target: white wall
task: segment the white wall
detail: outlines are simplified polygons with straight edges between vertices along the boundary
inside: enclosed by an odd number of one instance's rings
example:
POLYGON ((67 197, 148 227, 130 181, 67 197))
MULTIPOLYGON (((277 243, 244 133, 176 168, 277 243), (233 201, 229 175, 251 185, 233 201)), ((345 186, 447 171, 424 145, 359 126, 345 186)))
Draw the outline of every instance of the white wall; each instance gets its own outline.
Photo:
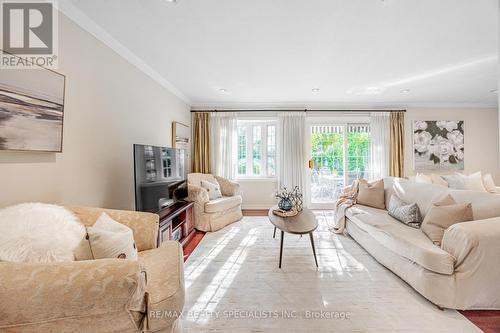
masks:
POLYGON ((127 209, 134 208, 132 144, 137 143, 171 146, 171 124, 174 120, 190 124, 189 106, 183 102, 61 14, 59 20, 59 72, 66 75, 66 90, 64 124, 63 153, 0 152, 0 206, 27 201, 37 201, 127 209))
MULTIPOLYGON (((406 131, 405 140, 405 169, 406 175, 412 175, 415 173, 413 169, 412 124, 412 120, 465 120, 465 173, 471 173, 479 170, 491 173, 498 184, 500 184, 500 168, 499 127, 498 110, 494 108, 408 108, 405 118, 405 127, 406 131)), ((268 182, 257 181, 253 182, 246 180, 240 184, 243 194, 243 209, 259 209, 268 208, 277 202, 270 194, 278 187, 276 182, 268 182)))
POLYGON ((268 180, 259 180, 255 181, 245 180, 240 182, 240 187, 243 196, 243 200, 242 209, 260 209, 269 208, 277 203, 276 199, 274 198, 274 194, 277 189, 277 182, 268 180))
POLYGON ((499 139, 498 112, 496 108, 408 108, 405 117, 405 172, 407 176, 416 174, 413 168, 412 126, 413 120, 464 120, 465 166, 464 173, 470 173, 478 171, 486 172, 492 174, 497 183, 500 183, 499 150, 499 139))

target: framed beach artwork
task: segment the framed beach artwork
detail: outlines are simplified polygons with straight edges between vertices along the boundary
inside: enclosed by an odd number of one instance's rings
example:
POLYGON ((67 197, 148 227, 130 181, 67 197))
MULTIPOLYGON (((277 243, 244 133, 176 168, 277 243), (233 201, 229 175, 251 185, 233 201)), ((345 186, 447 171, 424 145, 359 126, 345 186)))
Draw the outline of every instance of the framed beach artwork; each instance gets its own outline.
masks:
POLYGON ((464 170, 464 121, 456 121, 452 120, 446 121, 427 121, 417 120, 413 122, 413 140, 414 162, 414 169, 419 171, 430 170, 464 170))
POLYGON ((41 67, 37 69, 24 69, 20 70, 8 69, 1 71, 0 80, 0 150, 40 151, 51 152, 62 152, 64 104, 65 77, 58 73, 41 67))
POLYGON ((182 123, 175 121, 172 124, 172 147, 175 148, 189 150, 190 146, 190 142, 189 140, 190 134, 190 127, 182 123))

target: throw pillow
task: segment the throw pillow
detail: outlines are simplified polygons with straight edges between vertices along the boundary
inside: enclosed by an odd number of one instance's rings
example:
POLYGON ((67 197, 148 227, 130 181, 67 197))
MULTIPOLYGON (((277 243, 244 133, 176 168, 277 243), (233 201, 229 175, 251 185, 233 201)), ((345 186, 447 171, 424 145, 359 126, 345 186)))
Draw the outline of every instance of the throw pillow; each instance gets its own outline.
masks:
POLYGON ((359 187, 357 199, 357 203, 363 205, 381 209, 385 209, 385 203, 384 182, 382 179, 371 183, 364 179, 359 179, 359 187))
POLYGON ((138 254, 134 240, 133 231, 128 227, 112 219, 108 214, 102 213, 93 226, 87 228, 87 234, 85 239, 75 253, 76 260, 89 260, 96 259, 113 258, 133 260, 137 260, 138 254))
POLYGON ((439 175, 435 174, 431 174, 431 177, 430 175, 433 184, 440 185, 446 187, 448 187, 448 185, 447 181, 443 179, 444 178, 439 175))
POLYGON ((416 203, 407 203, 402 200, 396 195, 392 195, 388 207, 388 214, 396 219, 401 222, 411 227, 415 228, 419 228, 422 220, 419 208, 416 203))
POLYGON ((442 176, 445 181, 447 182, 449 187, 453 189, 464 190, 465 188, 465 183, 463 177, 462 178, 460 174, 456 174, 452 175, 448 175, 442 176))
POLYGON ((25 203, 0 209, 0 261, 40 263, 61 262, 74 261, 74 256, 73 252, 85 235, 85 228, 74 214, 63 207, 40 203, 25 203))
POLYGON ((422 231, 435 245, 440 246, 445 230, 449 227, 454 224, 473 220, 472 205, 471 203, 462 203, 456 204, 452 197, 449 195, 446 199, 440 202, 434 203, 428 214, 426 216, 421 226, 422 231))
POLYGON ((415 182, 418 183, 427 183, 431 184, 432 182, 432 181, 431 177, 421 173, 417 173, 415 177, 415 182))
POLYGON ((498 193, 498 190, 493 179, 491 174, 488 173, 483 176, 483 184, 486 190, 490 193, 498 193))
POLYGON ((467 176, 465 175, 460 175, 464 181, 465 189, 475 191, 486 192, 486 190, 483 184, 483 180, 481 172, 477 172, 467 176))
POLYGON ((218 183, 216 184, 203 180, 201 182, 201 187, 207 190, 209 197, 210 200, 212 200, 223 197, 222 196, 220 186, 218 183))

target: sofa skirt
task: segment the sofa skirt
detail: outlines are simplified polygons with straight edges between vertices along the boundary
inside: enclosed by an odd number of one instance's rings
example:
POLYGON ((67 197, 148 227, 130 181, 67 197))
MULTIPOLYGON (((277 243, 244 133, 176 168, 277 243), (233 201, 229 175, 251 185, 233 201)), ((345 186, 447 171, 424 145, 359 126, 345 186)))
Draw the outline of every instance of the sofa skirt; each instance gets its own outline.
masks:
POLYGON ((449 275, 441 274, 433 272, 424 268, 418 264, 396 254, 379 243, 370 235, 347 218, 346 228, 347 233, 373 257, 381 264, 397 275, 406 282, 421 295, 439 307, 446 308, 463 310, 480 309, 492 309, 490 305, 485 306, 484 304, 478 303, 476 299, 471 298, 460 292, 460 285, 457 283, 455 274, 449 275))

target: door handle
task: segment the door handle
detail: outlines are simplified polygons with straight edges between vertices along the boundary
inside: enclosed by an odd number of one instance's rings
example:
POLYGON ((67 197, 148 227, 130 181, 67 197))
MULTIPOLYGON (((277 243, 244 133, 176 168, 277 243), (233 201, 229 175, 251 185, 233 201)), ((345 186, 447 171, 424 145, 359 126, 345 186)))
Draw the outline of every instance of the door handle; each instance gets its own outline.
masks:
POLYGON ((308 162, 309 169, 312 169, 313 167, 313 161, 311 158, 308 162))

